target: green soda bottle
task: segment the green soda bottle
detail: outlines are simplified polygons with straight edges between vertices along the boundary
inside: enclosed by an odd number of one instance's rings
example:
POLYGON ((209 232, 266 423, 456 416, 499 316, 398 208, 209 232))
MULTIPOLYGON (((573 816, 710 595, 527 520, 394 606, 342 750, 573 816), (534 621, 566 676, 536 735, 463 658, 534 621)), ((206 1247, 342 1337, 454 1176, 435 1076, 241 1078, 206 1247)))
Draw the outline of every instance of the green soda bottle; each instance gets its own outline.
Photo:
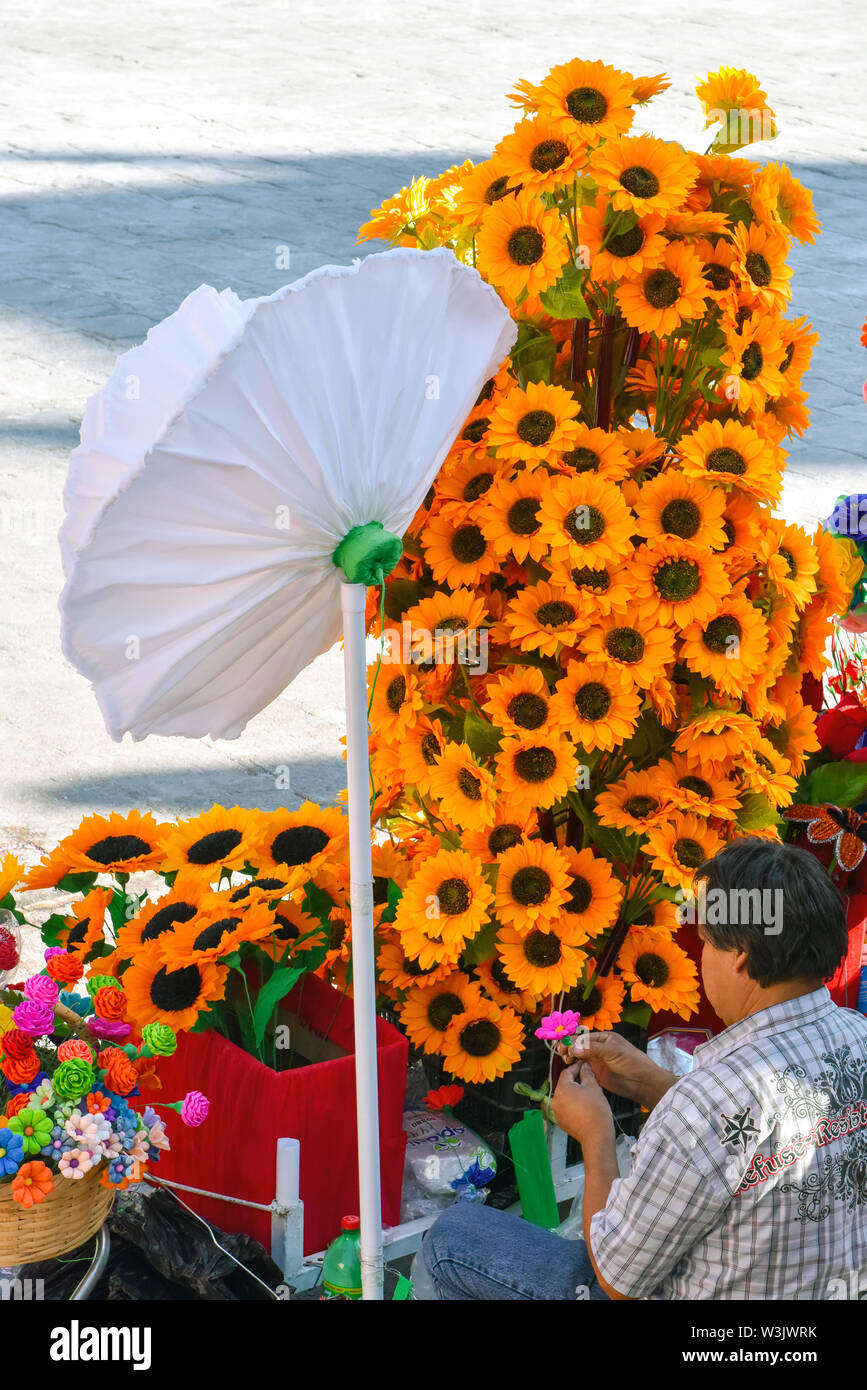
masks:
POLYGON ((341 1233, 329 1246, 323 1259, 323 1276, 325 1295, 330 1298, 357 1299, 362 1298, 360 1239, 360 1218, 355 1215, 346 1215, 341 1220, 341 1233))

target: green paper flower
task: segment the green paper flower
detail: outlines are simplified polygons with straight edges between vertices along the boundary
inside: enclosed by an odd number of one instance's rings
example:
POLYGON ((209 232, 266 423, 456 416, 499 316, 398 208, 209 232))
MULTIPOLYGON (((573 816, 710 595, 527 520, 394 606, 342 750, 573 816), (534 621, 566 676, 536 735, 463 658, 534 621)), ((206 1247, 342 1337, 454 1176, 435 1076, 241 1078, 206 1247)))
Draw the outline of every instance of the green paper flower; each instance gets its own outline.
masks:
POLYGON ((120 980, 116 977, 112 975, 99 975, 93 977, 85 984, 89 995, 93 998, 100 987, 107 987, 122 988, 120 980))
POLYGON ((171 1056, 177 1049, 177 1039, 175 1033, 171 1027, 162 1023, 156 1022, 145 1025, 142 1030, 143 1041, 152 1055, 157 1056, 171 1056))
POLYGON ((24 1108, 9 1120, 8 1128, 22 1138, 25 1153, 36 1154, 51 1141, 52 1123, 51 1117, 41 1109, 30 1109, 24 1108))
POLYGON ((82 1059, 71 1058, 61 1063, 52 1079, 54 1095, 62 1100, 76 1100, 90 1090, 94 1084, 95 1074, 93 1066, 82 1059))

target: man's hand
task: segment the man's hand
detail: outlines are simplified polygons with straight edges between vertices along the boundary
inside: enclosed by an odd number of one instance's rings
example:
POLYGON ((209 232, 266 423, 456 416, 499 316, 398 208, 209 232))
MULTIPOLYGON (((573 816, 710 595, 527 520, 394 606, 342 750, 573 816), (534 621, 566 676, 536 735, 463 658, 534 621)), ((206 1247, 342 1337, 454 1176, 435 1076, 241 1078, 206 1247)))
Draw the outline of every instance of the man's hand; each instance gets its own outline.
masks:
POLYGON ((551 1102, 551 1111, 558 1126, 584 1146, 595 1141, 609 1139, 614 1143, 614 1125, 611 1109, 592 1070, 586 1063, 575 1062, 561 1073, 551 1102))
POLYGON ((594 1031, 579 1035, 573 1048, 557 1047, 560 1054, 567 1062, 577 1057, 587 1062, 600 1086, 611 1093, 627 1098, 650 1110, 677 1079, 676 1075, 658 1066, 639 1049, 615 1032, 594 1031))

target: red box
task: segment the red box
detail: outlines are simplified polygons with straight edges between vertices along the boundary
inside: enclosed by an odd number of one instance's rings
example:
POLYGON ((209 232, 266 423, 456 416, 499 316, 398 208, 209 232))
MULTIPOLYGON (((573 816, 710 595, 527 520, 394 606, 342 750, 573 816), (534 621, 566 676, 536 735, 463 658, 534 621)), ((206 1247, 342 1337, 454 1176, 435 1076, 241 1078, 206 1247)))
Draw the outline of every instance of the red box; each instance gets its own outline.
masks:
MULTIPOLYGON (((321 1250, 339 1233, 341 1216, 358 1211, 358 1191, 353 1002, 316 977, 307 975, 291 992, 284 1004, 284 1021, 294 1014, 307 1038, 315 1034, 329 1053, 344 1053, 292 1070, 275 1072, 214 1031, 180 1035, 177 1053, 159 1063, 163 1090, 155 1099, 170 1101, 182 1099, 188 1090, 201 1090, 211 1101, 208 1119, 198 1128, 185 1127, 177 1114, 163 1110, 172 1149, 151 1170, 154 1176, 268 1205, 274 1197, 277 1138, 290 1137, 300 1140, 300 1194, 304 1204, 304 1254, 321 1250)), ((406 1135, 402 1129, 408 1055, 408 1040, 386 1020, 377 1018, 381 1180, 384 1225, 399 1224, 406 1135)), ((181 1194, 186 1202, 210 1222, 229 1232, 247 1232, 270 1251, 271 1217, 266 1213, 227 1202, 181 1194)))

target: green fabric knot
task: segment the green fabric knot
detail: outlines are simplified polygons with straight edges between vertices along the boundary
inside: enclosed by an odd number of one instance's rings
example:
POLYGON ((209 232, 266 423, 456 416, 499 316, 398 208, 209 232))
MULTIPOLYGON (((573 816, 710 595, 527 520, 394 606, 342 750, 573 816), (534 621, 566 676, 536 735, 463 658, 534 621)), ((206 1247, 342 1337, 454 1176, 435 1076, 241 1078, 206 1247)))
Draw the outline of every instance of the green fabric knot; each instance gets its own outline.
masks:
POLYGON ((386 576, 392 571, 402 556, 403 548, 401 538, 386 530, 379 521, 374 521, 366 524, 353 527, 334 550, 332 557, 334 564, 344 572, 347 582, 361 584, 367 587, 381 584, 386 576))

